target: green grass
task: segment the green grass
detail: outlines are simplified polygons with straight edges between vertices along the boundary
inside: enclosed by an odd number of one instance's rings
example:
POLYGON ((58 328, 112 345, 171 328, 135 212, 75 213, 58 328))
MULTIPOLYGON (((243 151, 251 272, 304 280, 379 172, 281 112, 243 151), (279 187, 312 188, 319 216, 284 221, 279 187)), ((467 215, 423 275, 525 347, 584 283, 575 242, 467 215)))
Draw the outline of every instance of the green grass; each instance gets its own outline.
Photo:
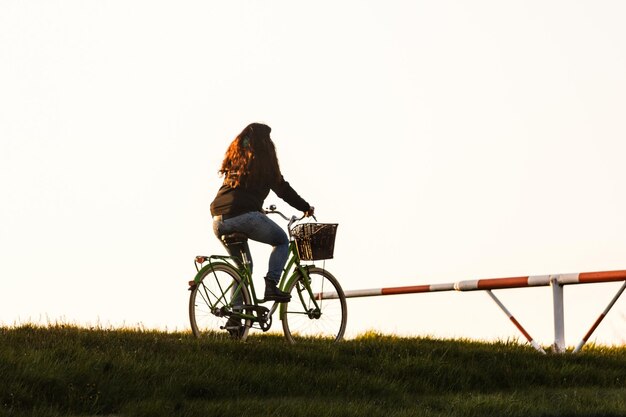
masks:
POLYGON ((541 355, 529 347, 512 342, 480 343, 462 340, 438 340, 423 338, 397 338, 370 333, 336 345, 315 339, 292 347, 279 336, 253 335, 244 343, 222 340, 196 340, 188 333, 165 333, 154 331, 122 329, 87 329, 64 325, 38 327, 0 328, 0 416, 286 416, 626 416, 626 348, 588 347, 581 354, 541 355))

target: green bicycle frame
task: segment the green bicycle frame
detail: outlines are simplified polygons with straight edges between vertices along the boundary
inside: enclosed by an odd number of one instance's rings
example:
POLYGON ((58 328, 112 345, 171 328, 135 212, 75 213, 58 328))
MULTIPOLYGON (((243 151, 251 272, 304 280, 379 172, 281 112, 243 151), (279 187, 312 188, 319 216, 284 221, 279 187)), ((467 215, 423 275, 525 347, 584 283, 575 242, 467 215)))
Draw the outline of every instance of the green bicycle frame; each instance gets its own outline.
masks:
MULTIPOLYGON (((194 279, 195 286, 200 283, 201 277, 205 275, 207 269, 213 269, 215 265, 220 264, 226 265, 234 269, 241 279, 242 283, 231 295, 232 299, 241 293, 241 285, 246 285, 250 291, 253 305, 259 305, 259 299, 256 294, 251 272, 249 266, 238 261, 235 257, 231 256, 212 255, 206 258, 210 263, 200 269, 194 279)), ((295 243, 292 239, 289 244, 289 257, 278 285, 281 290, 288 288, 300 275, 308 279, 308 265, 301 265, 299 255, 295 243)), ((311 300, 314 304, 315 308, 319 310, 319 306, 309 285, 305 285, 311 300)), ((288 303, 280 303, 279 318, 283 320, 288 303)), ((237 314, 242 318, 257 321, 257 317, 249 314, 237 314)), ((223 298, 232 288, 232 282, 227 288, 221 290, 223 298)), ((304 303, 303 296, 299 293, 301 303, 304 303)))

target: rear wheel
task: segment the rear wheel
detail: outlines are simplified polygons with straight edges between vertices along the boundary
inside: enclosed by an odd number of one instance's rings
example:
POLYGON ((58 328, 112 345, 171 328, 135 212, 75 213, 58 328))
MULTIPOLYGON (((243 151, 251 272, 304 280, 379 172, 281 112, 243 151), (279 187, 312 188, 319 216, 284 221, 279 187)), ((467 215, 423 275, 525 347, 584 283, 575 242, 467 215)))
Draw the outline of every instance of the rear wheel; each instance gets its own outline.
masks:
POLYGON ((290 284, 286 290, 292 297, 290 302, 286 305, 281 317, 285 337, 292 343, 308 338, 328 338, 335 342, 341 340, 344 334, 347 320, 347 307, 345 295, 337 279, 329 272, 320 268, 313 267, 308 269, 308 277, 300 276, 290 284))
POLYGON ((250 305, 250 297, 247 287, 241 283, 241 278, 234 268, 226 264, 215 264, 202 270, 201 280, 191 290, 189 302, 189 312, 190 322, 193 333, 196 337, 223 338, 229 337, 242 340, 246 340, 251 324, 251 320, 241 320, 236 317, 236 313, 247 313, 241 308, 236 306, 250 305), (237 326, 241 322, 241 327, 237 326))

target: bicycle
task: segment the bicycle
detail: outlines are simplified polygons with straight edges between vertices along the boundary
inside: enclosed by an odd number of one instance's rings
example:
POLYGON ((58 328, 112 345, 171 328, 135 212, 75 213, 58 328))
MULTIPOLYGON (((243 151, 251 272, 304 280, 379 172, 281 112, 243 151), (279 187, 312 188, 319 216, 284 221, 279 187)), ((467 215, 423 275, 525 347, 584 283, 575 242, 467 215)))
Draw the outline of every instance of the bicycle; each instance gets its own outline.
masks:
POLYGON ((341 340, 345 331, 347 319, 347 307, 345 295, 337 279, 328 271, 313 264, 303 264, 302 261, 313 261, 332 258, 337 224, 313 223, 300 223, 292 228, 293 224, 305 218, 287 217, 273 205, 263 211, 267 214, 276 214, 288 221, 287 230, 289 234, 289 257, 278 285, 281 290, 288 292, 291 296, 291 302, 275 301, 270 309, 262 305, 267 301, 258 298, 252 278, 251 263, 247 255, 247 235, 238 232, 220 237, 228 248, 234 248, 238 256, 213 255, 209 256, 197 256, 194 261, 197 273, 193 281, 189 281, 190 288, 189 311, 191 328, 196 337, 224 337, 226 329, 232 338, 244 341, 252 328, 267 332, 271 328, 273 314, 278 310, 285 338, 291 343, 308 338, 329 337, 336 341, 341 340))

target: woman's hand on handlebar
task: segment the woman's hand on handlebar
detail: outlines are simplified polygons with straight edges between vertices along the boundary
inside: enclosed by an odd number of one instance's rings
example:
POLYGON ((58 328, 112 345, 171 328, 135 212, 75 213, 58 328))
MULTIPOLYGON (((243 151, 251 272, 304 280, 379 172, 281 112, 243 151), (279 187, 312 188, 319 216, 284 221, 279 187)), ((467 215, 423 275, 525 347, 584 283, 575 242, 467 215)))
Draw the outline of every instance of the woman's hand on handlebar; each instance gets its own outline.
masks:
POLYGON ((317 220, 315 216, 314 213, 315 210, 313 206, 310 206, 309 210, 305 211, 303 217, 303 218, 308 217, 312 217, 316 222, 317 220))
POLYGON ((313 206, 310 206, 309 210, 304 211, 304 217, 314 217, 315 219, 314 212, 315 210, 313 206))

